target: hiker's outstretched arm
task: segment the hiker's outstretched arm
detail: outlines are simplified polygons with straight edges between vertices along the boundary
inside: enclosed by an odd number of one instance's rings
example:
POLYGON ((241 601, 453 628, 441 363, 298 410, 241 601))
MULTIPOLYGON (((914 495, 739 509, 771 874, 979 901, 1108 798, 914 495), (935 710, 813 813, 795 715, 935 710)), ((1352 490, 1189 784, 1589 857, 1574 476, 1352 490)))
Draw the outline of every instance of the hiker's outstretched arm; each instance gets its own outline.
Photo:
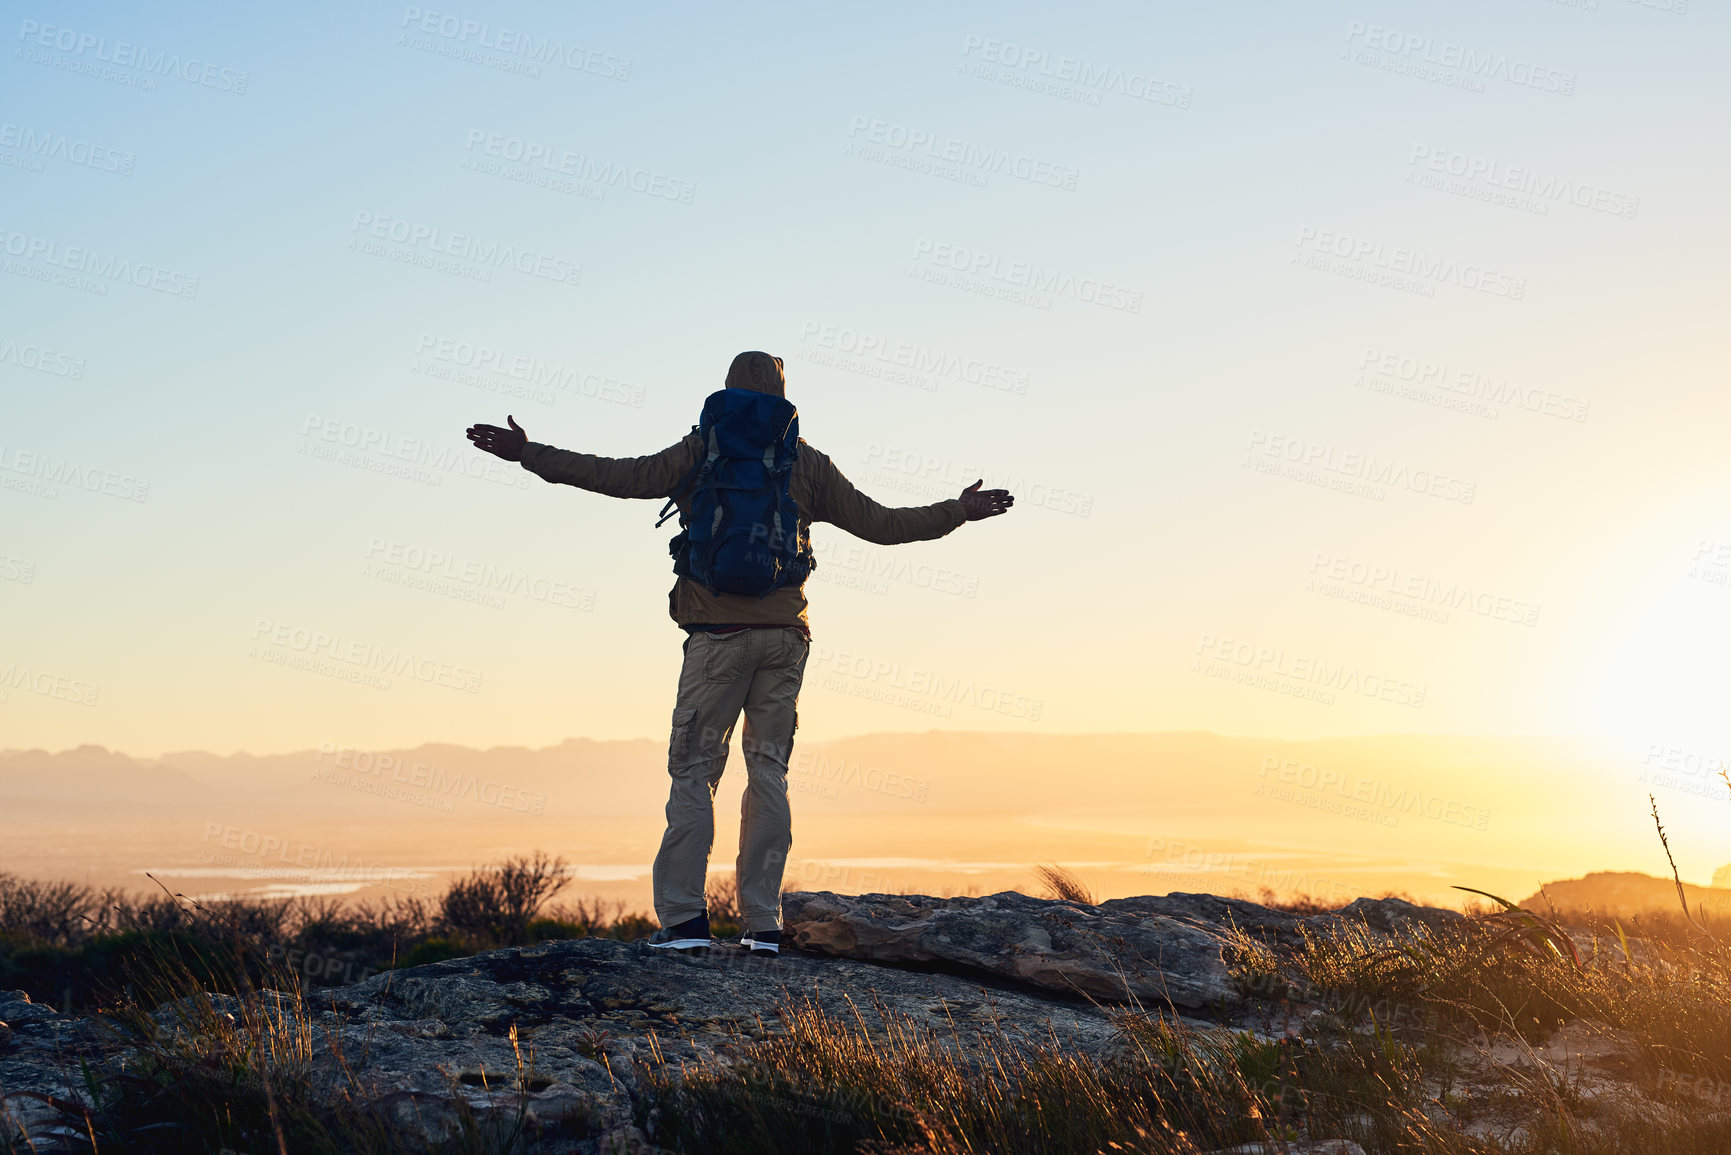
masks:
POLYGON ((550 482, 568 484, 612 496, 626 498, 663 498, 669 496, 694 463, 702 445, 695 433, 659 453, 647 457, 615 459, 558 449, 548 445, 528 441, 524 429, 508 416, 508 428, 479 424, 469 428, 466 435, 477 448, 508 461, 515 461, 550 482))
POLYGON ((526 442, 520 459, 522 466, 551 483, 568 484, 605 495, 622 498, 667 498, 685 477, 699 456, 700 444, 695 436, 688 437, 654 455, 631 458, 610 458, 561 449, 541 443, 526 442))
MULTIPOLYGON (((959 527, 968 517, 963 500, 952 499, 925 506, 907 507, 886 507, 859 491, 826 456, 816 455, 821 459, 814 485, 815 493, 813 520, 829 522, 858 537, 875 544, 888 545, 939 538, 959 527)), ((801 453, 810 448, 802 445, 801 453)))

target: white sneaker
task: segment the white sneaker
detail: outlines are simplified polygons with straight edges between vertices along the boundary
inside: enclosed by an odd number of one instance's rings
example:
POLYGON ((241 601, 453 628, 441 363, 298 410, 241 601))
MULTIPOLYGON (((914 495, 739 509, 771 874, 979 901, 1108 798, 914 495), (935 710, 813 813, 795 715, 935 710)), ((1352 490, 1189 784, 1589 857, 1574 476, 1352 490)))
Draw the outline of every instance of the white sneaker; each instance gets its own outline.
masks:
POLYGON ((773 956, 779 954, 780 930, 767 930, 769 931, 745 932, 739 943, 753 954, 773 956))
POLYGON ((674 926, 659 929, 648 938, 648 944, 651 948, 687 951, 708 948, 711 943, 708 919, 706 913, 674 926))

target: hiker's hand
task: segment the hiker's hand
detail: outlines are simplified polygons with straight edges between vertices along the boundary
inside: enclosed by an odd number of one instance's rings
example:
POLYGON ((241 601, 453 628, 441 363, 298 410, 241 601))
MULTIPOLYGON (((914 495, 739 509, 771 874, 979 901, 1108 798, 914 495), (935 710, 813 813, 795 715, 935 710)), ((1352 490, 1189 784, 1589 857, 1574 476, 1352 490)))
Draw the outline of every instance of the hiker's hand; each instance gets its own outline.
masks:
POLYGON ((520 461, 527 439, 525 431, 508 415, 509 429, 484 424, 472 426, 466 432, 468 439, 480 449, 508 461, 520 461))
POLYGON ((983 478, 962 492, 960 499, 963 503, 967 520, 979 520, 1004 513, 1014 504, 1014 497, 1005 489, 982 490, 983 478))

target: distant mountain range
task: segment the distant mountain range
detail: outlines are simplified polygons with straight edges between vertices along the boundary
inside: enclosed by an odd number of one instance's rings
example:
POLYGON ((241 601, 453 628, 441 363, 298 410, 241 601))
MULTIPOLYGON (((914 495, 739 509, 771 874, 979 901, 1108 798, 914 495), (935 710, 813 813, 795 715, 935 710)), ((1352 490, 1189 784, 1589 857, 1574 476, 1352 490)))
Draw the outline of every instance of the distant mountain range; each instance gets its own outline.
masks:
MULTIPOLYGON (((1068 735, 931 731, 872 735, 798 745, 788 780, 797 812, 815 815, 889 814, 1041 817, 1084 814, 1106 823, 1122 816, 1157 816, 1169 827, 1212 830, 1215 835, 1441 855, 1453 860, 1572 845, 1593 835, 1606 856, 1589 865, 1620 865, 1618 840, 1647 854, 1645 786, 1630 768, 1579 742, 1533 738, 1386 736, 1293 741, 1188 732, 1068 735)), ((406 808, 480 818, 523 812, 573 820, 658 813, 666 798, 665 746, 648 740, 602 741, 574 738, 554 746, 473 748, 442 743, 374 752, 328 748, 265 756, 184 751, 145 760, 91 745, 54 753, 40 750, 0 750, 0 805, 11 815, 49 814, 69 805, 92 819, 266 812, 272 817, 370 819, 405 815, 406 808)), ((739 782, 737 755, 722 790, 739 782)))
MULTIPOLYGON (((1075 735, 932 731, 876 734, 798 745, 788 780, 797 822, 794 857, 815 856, 814 884, 839 888, 1024 886, 1029 862, 1063 859, 1110 893, 1255 892, 1264 886, 1356 894, 1398 889, 1440 901, 1459 900, 1456 883, 1519 895, 1546 879, 1552 902, 1612 912, 1677 908, 1673 883, 1643 872, 1666 869, 1648 812, 1653 789, 1679 851, 1718 845, 1718 807, 1731 803, 1643 774, 1642 765, 1583 742, 1535 738, 1392 735, 1295 741, 1189 732, 1075 735)), ((668 778, 663 742, 572 739, 541 748, 439 744, 379 751, 327 748, 264 756, 183 751, 145 759, 91 745, 63 751, 0 749, 0 870, 131 880, 140 867, 258 866, 244 853, 231 864, 227 836, 237 830, 383 862, 459 865, 544 846, 591 865, 588 886, 643 873, 656 845, 668 778)), ((736 754, 718 796, 718 837, 726 842, 744 775, 736 754)), ((1691 907, 1725 904, 1731 890, 1691 887, 1691 907)), ((236 888, 239 881, 187 882, 207 890, 236 888)))
MULTIPOLYGON (((1437 826, 1482 832, 1521 822, 1536 794, 1554 819, 1581 807, 1583 780, 1632 787, 1633 778, 1582 745, 1544 739, 1398 736, 1286 741, 1197 732, 1063 735, 933 731, 870 735, 797 747, 789 780, 800 806, 817 812, 1040 813, 1080 809, 1214 811, 1226 816, 1355 819, 1358 825, 1437 826)), ((179 810, 200 800, 261 801, 297 812, 391 810, 405 803, 479 812, 496 807, 583 817, 638 812, 665 801, 665 747, 649 740, 601 741, 574 738, 543 749, 507 746, 480 749, 444 744, 378 751, 326 748, 265 756, 184 751, 146 760, 92 745, 59 752, 0 750, 0 798, 17 805, 77 803, 86 809, 179 810)))

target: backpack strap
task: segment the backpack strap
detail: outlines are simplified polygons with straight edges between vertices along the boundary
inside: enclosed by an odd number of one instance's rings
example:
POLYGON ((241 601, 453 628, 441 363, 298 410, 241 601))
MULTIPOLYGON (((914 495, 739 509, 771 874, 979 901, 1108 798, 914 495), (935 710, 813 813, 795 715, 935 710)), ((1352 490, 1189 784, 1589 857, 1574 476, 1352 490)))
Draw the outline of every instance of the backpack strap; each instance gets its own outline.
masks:
MULTIPOLYGON (((777 476, 775 465, 776 454, 779 442, 770 442, 765 447, 763 454, 763 463, 766 477, 773 485, 777 476)), ((772 509, 772 542, 782 541, 783 530, 779 502, 772 509)))
MULTIPOLYGON (((707 456, 695 463, 678 485, 674 489, 660 512, 659 518, 655 525, 657 529, 674 514, 669 512, 670 508, 676 512, 677 497, 698 483, 710 470, 719 455, 715 432, 712 427, 709 436, 709 445, 707 456)), ((699 427, 694 426, 692 432, 700 432, 699 427)))

